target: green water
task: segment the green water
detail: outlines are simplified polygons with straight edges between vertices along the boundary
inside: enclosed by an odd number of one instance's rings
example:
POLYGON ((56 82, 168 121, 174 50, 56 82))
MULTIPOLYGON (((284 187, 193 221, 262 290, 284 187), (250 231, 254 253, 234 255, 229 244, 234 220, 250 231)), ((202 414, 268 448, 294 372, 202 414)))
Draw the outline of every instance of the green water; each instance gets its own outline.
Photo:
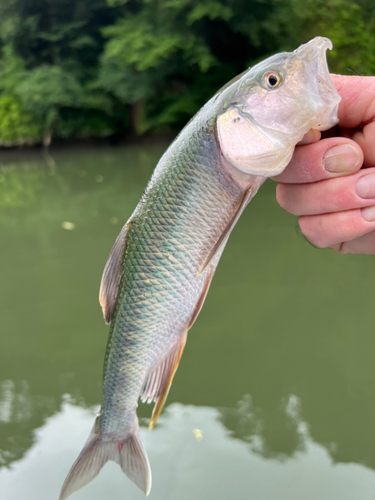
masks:
MULTIPOLYGON (((275 184, 268 180, 246 210, 229 240, 203 309, 192 330, 165 409, 154 431, 146 429, 151 407, 142 405, 139 410, 143 438, 153 470, 152 500, 224 499, 284 500, 375 500, 375 313, 374 302, 375 258, 370 256, 340 256, 328 250, 315 250, 297 234, 295 218, 282 211, 275 202, 275 184)), ((14 153, 0 159, 0 491, 1 500, 57 500, 63 480, 89 434, 101 397, 101 377, 108 328, 104 324, 97 297, 101 274, 109 252, 120 229, 133 210, 165 145, 143 147, 99 148, 53 152, 56 168, 48 167, 37 152, 14 153)), ((71 497, 76 500, 137 499, 145 498, 114 463, 108 463, 95 481, 71 497)))

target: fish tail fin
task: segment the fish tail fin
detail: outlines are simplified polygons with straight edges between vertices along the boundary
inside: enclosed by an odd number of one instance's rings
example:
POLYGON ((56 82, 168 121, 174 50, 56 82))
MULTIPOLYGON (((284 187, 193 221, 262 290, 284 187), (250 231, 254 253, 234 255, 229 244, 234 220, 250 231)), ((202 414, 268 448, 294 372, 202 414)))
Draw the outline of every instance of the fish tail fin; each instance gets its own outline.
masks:
POLYGON ((119 463, 122 470, 132 482, 133 482, 148 496, 151 489, 152 478, 150 465, 146 451, 141 441, 137 416, 135 416, 135 426, 131 435, 123 442, 118 443, 117 445, 119 452, 119 463))
POLYGON ((69 497, 72 493, 83 487, 93 480, 107 461, 111 459, 116 461, 115 452, 115 447, 113 441, 102 441, 98 428, 98 417, 95 422, 94 426, 81 452, 71 468, 62 487, 59 500, 64 500, 69 497))
POLYGON ((140 439, 138 420, 135 414, 135 425, 132 433, 124 439, 114 440, 106 440, 96 431, 97 427, 97 420, 86 443, 78 457, 71 468, 64 482, 60 495, 59 500, 65 500, 73 493, 86 485, 94 479, 108 460, 112 460, 119 464, 124 473, 148 496, 151 488, 151 471, 147 455, 140 439))

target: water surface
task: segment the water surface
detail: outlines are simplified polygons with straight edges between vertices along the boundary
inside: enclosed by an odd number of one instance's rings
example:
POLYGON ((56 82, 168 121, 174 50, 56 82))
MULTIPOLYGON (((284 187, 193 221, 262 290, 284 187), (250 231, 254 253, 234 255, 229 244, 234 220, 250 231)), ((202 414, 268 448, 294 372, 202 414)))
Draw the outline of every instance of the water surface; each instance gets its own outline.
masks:
MULTIPOLYGON (((192 329, 162 417, 151 433, 146 428, 152 408, 144 404, 139 408, 143 436, 153 471, 152 499, 200 499, 311 500, 373 500, 375 496, 375 375, 374 294, 375 258, 370 256, 340 256, 329 250, 316 250, 297 234, 295 218, 282 211, 275 202, 275 184, 268 180, 239 221, 228 243, 201 314, 192 329)), ((116 235, 133 210, 165 145, 57 151, 53 153, 57 168, 48 167, 37 152, 23 152, 0 158, 0 277, 1 330, 0 341, 0 493, 2 500, 44 500, 56 498, 67 472, 89 434, 101 397, 101 376, 108 329, 104 324, 97 298, 102 270, 116 235)), ((76 500, 93 499, 145 498, 114 463, 108 464, 93 483, 75 494, 76 500)))

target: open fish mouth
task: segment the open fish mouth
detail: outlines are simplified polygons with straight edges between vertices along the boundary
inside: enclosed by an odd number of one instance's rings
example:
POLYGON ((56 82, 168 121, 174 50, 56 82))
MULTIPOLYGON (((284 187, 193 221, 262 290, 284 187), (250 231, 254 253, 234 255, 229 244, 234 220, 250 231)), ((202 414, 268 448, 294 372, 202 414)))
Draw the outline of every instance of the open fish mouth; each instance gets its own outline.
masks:
POLYGON ((333 126, 338 122, 337 115, 338 106, 341 99, 330 77, 327 60, 327 49, 332 50, 332 43, 328 38, 322 37, 317 37, 309 42, 299 47, 294 53, 309 64, 309 68, 308 75, 311 79, 310 84, 313 84, 318 95, 325 110, 323 113, 318 116, 314 128, 321 130, 325 130, 333 126))

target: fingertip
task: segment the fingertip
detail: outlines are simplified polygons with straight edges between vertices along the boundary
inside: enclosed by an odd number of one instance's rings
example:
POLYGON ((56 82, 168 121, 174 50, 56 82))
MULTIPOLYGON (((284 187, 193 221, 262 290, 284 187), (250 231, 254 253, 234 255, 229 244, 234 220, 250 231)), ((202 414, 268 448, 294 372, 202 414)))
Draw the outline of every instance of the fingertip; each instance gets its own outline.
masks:
POLYGON ((315 230, 314 229, 313 224, 314 218, 311 216, 299 216, 298 219, 298 225, 301 232, 305 239, 315 246, 319 248, 313 241, 316 236, 317 231, 315 230))
POLYGON ((319 141, 321 137, 321 132, 315 129, 310 129, 304 136, 302 139, 297 145, 304 145, 313 143, 319 141))
POLYGON ((276 200, 279 205, 283 208, 283 198, 282 193, 283 189, 283 185, 282 183, 278 183, 276 187, 275 196, 276 194, 276 200))
POLYGON ((339 144, 331 147, 323 154, 322 161, 323 167, 330 175, 330 177, 335 177, 353 174, 359 170, 363 162, 363 154, 361 148, 353 141, 339 144))
POLYGON ((296 147, 294 154, 289 164, 283 172, 272 179, 278 182, 291 183, 309 183, 340 176, 351 175, 359 170, 363 162, 363 152, 360 146, 354 141, 340 137, 324 139, 314 143, 296 147))
POLYGON ((331 74, 332 81, 342 99, 339 105, 338 109, 339 127, 352 129, 373 119, 375 108, 375 101, 374 97, 375 87, 375 77, 371 76, 347 75, 339 75, 331 74))
POLYGON ((363 236, 375 230, 375 220, 371 221, 366 221, 363 216, 362 209, 353 209, 351 210, 341 211, 333 213, 301 216, 298 221, 302 234, 316 247, 321 248, 332 247, 341 243, 350 241, 363 236))

